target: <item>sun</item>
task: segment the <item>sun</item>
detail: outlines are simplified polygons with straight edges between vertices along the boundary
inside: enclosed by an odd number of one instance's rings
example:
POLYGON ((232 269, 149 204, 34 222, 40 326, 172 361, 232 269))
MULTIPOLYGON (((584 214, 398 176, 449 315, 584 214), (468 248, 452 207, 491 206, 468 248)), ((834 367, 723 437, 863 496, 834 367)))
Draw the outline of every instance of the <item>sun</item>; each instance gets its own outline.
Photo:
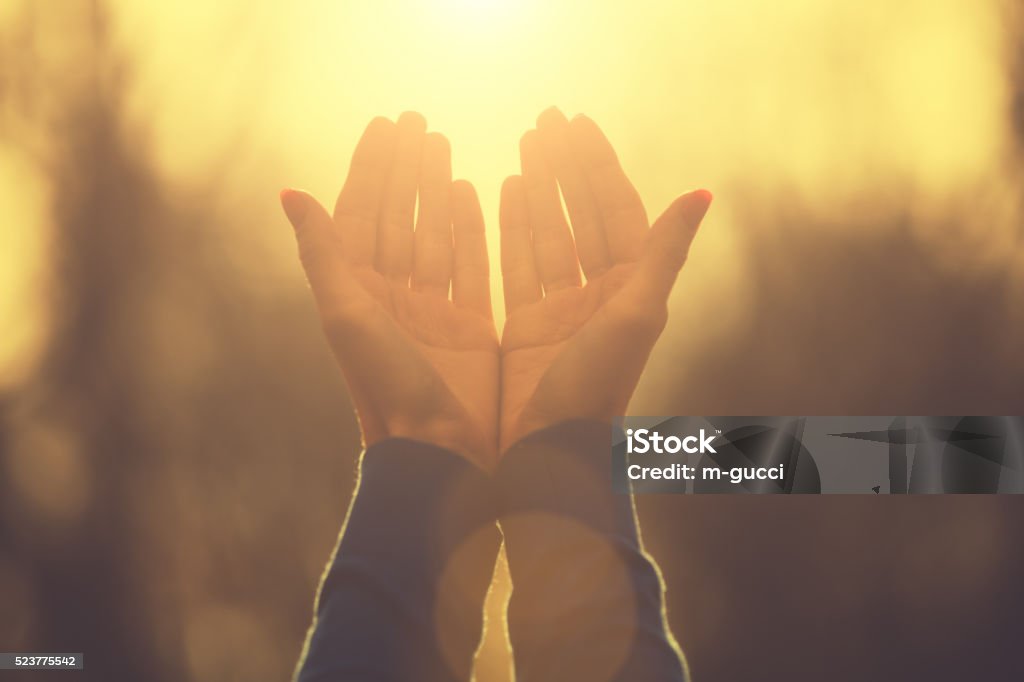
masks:
POLYGON ((507 5, 512 4, 507 0, 445 0, 450 4, 454 6, 481 11, 497 8, 503 5, 507 5))
POLYGON ((448 13, 456 16, 461 22, 489 22, 509 17, 522 2, 515 2, 511 0, 439 0, 440 5, 447 5, 448 13))

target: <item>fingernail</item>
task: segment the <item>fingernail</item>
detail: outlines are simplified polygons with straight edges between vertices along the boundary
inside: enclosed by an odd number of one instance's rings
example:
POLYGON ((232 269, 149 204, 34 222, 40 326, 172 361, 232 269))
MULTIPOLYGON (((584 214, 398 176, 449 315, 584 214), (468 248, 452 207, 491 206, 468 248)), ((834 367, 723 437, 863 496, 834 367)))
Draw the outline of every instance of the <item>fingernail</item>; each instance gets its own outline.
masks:
POLYGON ((709 190, 705 189, 699 189, 694 192, 695 195, 699 196, 709 205, 713 199, 713 195, 709 190))
POLYGON ((280 200, 283 208, 289 220, 295 229, 301 226, 305 217, 307 210, 307 203, 305 198, 300 192, 290 189, 285 189, 280 192, 280 200))
POLYGON ((697 225, 702 221, 708 210, 712 201, 713 197, 711 192, 705 189, 699 189, 689 194, 690 199, 683 207, 683 216, 687 223, 693 226, 697 225))

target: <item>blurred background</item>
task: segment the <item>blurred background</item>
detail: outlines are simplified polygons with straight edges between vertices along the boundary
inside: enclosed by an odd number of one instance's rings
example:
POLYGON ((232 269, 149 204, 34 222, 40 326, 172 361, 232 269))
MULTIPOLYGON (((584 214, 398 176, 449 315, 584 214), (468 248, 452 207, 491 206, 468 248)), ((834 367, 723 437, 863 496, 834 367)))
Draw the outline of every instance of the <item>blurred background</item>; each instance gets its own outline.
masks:
MULTIPOLYGON (((357 137, 370 117, 415 109, 452 140, 455 175, 472 179, 481 194, 495 258, 500 179, 517 170, 517 139, 547 105, 589 114, 604 127, 653 214, 686 188, 708 187, 717 197, 672 300, 672 318, 630 410, 635 414, 1023 414, 1024 387, 1024 8, 1018 0, 726 0, 687 2, 548 0, 298 0, 293 3, 0 0, 0 651, 85 651, 89 680, 280 680, 289 677, 311 616, 314 591, 348 504, 359 446, 351 405, 322 337, 276 192, 298 185, 333 203, 357 137)), ((638 503, 647 544, 667 580, 670 619, 697 680, 1024 680, 1024 500, 1008 496, 757 498, 738 496, 645 496, 638 503)), ((500 611, 508 578, 499 567, 477 680, 509 680, 500 611)))

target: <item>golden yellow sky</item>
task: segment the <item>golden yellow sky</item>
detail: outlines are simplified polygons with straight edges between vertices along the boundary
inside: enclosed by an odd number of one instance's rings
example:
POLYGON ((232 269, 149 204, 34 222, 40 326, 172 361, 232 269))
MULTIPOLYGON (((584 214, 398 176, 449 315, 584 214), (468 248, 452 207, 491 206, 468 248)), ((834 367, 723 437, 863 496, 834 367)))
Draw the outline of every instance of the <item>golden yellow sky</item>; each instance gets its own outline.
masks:
MULTIPOLYGON (((415 108, 452 140, 455 173, 476 183, 494 236, 500 179, 517 169, 517 139, 543 108, 556 103, 570 114, 584 110, 605 128, 654 215, 680 191, 703 185, 715 193, 716 201, 684 277, 714 290, 700 306, 729 298, 741 285, 741 267, 720 268, 735 248, 737 211, 798 200, 823 214, 843 211, 860 196, 890 192, 894 179, 915 194, 888 198, 927 211, 965 182, 976 182, 998 164, 1006 135, 1006 98, 998 7, 975 0, 837 1, 786 0, 770 3, 751 0, 684 2, 565 0, 377 0, 370 2, 306 0, 284 3, 114 0, 114 39, 133 60, 129 121, 147 134, 169 187, 195 187, 215 182, 219 208, 230 214, 242 203, 266 218, 257 225, 226 225, 233 239, 257 240, 277 254, 281 277, 297 277, 290 237, 276 202, 281 187, 302 186, 332 203, 356 138, 369 118, 415 108)), ((33 296, 46 272, 38 267, 46 232, 46 184, 0 135, 0 192, 8 221, 0 239, 0 386, 27 365, 38 338, 33 296)), ((80 65, 81 42, 71 39, 87 25, 88 2, 35 5, 44 49, 71 71, 80 65)))

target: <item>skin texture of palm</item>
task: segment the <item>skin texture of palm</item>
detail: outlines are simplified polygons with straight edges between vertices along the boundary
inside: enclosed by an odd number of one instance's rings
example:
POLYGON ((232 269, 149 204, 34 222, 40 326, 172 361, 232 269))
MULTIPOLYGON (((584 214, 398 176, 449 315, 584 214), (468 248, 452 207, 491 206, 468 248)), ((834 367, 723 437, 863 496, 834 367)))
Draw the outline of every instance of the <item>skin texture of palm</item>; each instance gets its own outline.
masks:
MULTIPOLYGON (((435 293, 415 291, 390 282, 374 271, 364 271, 355 275, 357 285, 344 294, 353 297, 366 296, 366 306, 339 317, 336 324, 325 322, 331 342, 349 384, 378 385, 371 393, 375 398, 362 409, 357 405, 365 440, 369 445, 387 436, 404 436, 436 443, 464 443, 456 451, 473 451, 472 460, 488 469, 495 452, 498 346, 493 320, 475 311, 459 308, 435 293)), ((354 396, 362 395, 363 391, 353 391, 354 396)))
POLYGON ((503 384, 502 423, 509 426, 508 446, 533 431, 565 420, 583 417, 601 419, 624 413, 647 356, 664 323, 664 316, 657 308, 640 302, 634 307, 620 291, 636 265, 618 266, 578 289, 556 291, 542 302, 527 305, 508 320, 503 337, 503 384))

